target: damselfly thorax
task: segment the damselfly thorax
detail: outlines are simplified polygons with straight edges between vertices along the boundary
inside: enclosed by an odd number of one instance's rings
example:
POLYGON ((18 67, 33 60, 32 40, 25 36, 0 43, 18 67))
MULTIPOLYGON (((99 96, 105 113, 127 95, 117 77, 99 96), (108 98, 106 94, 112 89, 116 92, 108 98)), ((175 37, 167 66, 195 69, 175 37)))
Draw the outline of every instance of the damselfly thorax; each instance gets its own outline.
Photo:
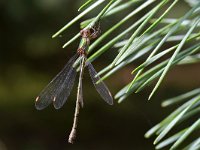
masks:
POLYGON ((97 38, 100 33, 100 27, 98 24, 98 27, 94 27, 86 29, 81 30, 80 33, 81 37, 82 37, 78 48, 77 51, 77 52, 79 55, 83 55, 87 56, 87 54, 86 50, 88 50, 90 44, 90 40, 97 38))

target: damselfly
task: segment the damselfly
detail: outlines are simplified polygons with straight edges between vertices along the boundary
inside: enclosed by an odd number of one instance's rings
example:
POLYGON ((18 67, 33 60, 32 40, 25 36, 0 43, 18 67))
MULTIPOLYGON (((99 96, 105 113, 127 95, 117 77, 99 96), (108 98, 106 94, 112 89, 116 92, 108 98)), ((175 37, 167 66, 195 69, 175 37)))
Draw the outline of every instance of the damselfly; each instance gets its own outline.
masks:
POLYGON ((39 95, 36 99, 35 105, 37 110, 41 110, 45 108, 52 102, 54 106, 57 110, 58 109, 62 107, 66 101, 73 87, 77 72, 77 68, 75 64, 76 60, 78 59, 80 63, 80 71, 78 87, 77 96, 76 107, 74 117, 74 123, 68 141, 72 144, 76 136, 76 132, 78 117, 80 106, 84 107, 83 106, 83 96, 82 81, 84 69, 86 67, 88 67, 89 73, 91 77, 93 83, 96 89, 100 95, 108 104, 112 105, 113 103, 113 99, 111 94, 104 82, 100 80, 100 78, 91 63, 87 61, 87 51, 89 47, 90 43, 90 41, 98 36, 100 32, 100 28, 99 24, 96 26, 81 30, 80 35, 82 36, 77 52, 67 63, 64 67, 56 76, 44 89, 39 95), (97 81, 99 81, 98 83, 97 85, 97 81))

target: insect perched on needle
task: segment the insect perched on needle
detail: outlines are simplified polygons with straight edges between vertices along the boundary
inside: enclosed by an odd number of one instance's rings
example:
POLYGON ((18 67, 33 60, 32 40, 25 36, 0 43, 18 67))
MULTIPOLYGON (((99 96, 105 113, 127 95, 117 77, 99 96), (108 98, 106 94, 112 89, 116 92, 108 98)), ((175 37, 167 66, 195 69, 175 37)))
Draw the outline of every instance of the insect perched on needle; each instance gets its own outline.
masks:
POLYGON ((89 47, 90 43, 91 40, 97 38, 97 37, 100 33, 100 26, 99 24, 92 27, 87 28, 80 31, 81 39, 77 52, 67 63, 64 67, 54 78, 43 90, 36 99, 35 105, 36 109, 41 110, 47 107, 52 101, 54 106, 57 110, 58 109, 62 107, 66 101, 73 87, 77 72, 75 63, 77 59, 79 60, 80 64, 80 71, 78 87, 77 94, 76 106, 75 110, 73 127, 69 136, 69 140, 68 141, 69 143, 73 143, 75 139, 76 135, 76 131, 78 119, 78 116, 80 107, 83 107, 83 94, 82 83, 84 68, 88 66, 89 73, 91 77, 93 83, 96 89, 100 95, 108 104, 112 105, 113 103, 113 99, 111 94, 109 90, 102 80, 101 82, 99 75, 98 77, 97 74, 92 64, 88 61, 86 61, 87 59, 87 51, 89 47), (97 81, 99 81, 98 83, 97 85, 97 81))

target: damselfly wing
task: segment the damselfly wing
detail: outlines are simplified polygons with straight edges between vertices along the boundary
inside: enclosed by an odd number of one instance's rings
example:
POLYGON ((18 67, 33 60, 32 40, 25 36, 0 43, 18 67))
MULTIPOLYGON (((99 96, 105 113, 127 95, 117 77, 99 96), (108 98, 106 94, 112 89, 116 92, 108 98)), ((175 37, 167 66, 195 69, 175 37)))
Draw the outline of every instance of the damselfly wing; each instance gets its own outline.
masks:
POLYGON ((50 104, 53 102, 54 107, 57 109, 61 108, 63 106, 67 99, 73 87, 76 76, 76 70, 73 66, 73 65, 76 60, 78 56, 78 54, 75 54, 67 63, 64 67, 56 76, 43 90, 36 99, 35 105, 36 109, 41 110, 45 108, 50 104))
POLYGON ((87 62, 87 64, 90 76, 95 87, 97 91, 104 100, 106 102, 111 105, 113 105, 113 99, 111 94, 109 90, 103 81, 101 81, 99 76, 98 76, 96 71, 93 66, 90 62, 87 62), (97 81, 99 81, 98 85, 97 82, 97 81))

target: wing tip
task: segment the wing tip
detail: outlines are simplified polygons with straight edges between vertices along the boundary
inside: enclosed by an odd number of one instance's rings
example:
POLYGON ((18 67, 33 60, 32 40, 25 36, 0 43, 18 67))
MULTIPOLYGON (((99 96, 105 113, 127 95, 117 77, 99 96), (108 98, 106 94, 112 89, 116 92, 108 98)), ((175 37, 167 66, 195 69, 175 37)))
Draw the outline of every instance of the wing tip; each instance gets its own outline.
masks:
POLYGON ((113 100, 112 98, 111 100, 107 102, 109 105, 114 105, 113 100))
POLYGON ((110 96, 110 100, 108 101, 109 105, 113 105, 114 103, 113 102, 113 98, 111 92, 108 90, 110 96))
POLYGON ((40 96, 38 96, 37 98, 36 96, 35 103, 35 107, 37 110, 41 110, 47 107, 48 106, 45 106, 41 105, 40 100, 39 102, 40 96))
POLYGON ((108 91, 109 95, 109 98, 104 99, 109 105, 113 105, 114 104, 112 95, 110 91, 108 91))
POLYGON ((40 101, 38 101, 40 97, 38 95, 35 100, 35 107, 37 110, 41 110, 43 109, 39 106, 38 102, 40 101))
POLYGON ((36 104, 35 107, 37 110, 41 110, 45 108, 40 107, 39 108, 36 104))
POLYGON ((64 104, 56 103, 56 97, 54 97, 53 101, 53 105, 55 109, 60 109, 63 105, 64 104))
POLYGON ((59 109, 62 107, 55 105, 54 104, 54 108, 58 110, 59 109))

